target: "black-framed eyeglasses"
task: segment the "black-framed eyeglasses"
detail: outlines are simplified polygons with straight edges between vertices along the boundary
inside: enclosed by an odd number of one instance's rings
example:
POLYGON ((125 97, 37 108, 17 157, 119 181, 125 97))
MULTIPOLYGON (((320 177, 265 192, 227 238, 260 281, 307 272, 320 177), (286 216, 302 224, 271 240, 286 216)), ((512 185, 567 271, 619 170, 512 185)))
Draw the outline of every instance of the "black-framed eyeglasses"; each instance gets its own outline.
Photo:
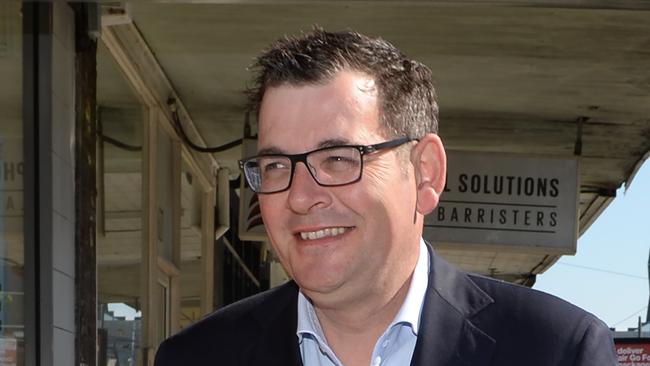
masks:
POLYGON ((288 155, 284 154, 264 154, 252 157, 239 161, 240 167, 243 171, 247 181, 252 190, 259 194, 277 193, 287 190, 291 185, 296 165, 299 161, 303 163, 313 178, 319 185, 327 187, 343 186, 357 182, 362 178, 364 156, 382 150, 396 147, 416 139, 406 137, 396 139, 372 145, 346 145, 326 147, 299 154, 288 155))

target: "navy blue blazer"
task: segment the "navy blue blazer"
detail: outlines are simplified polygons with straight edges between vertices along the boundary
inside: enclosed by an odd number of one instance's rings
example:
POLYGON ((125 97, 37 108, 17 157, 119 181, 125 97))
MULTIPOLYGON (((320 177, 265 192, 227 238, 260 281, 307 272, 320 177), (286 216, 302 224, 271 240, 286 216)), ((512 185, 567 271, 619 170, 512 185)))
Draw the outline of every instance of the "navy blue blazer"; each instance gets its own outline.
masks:
MULTIPOLYGON (((591 314, 556 297, 524 287, 465 272, 441 259, 430 247, 431 269, 421 320, 418 338, 411 363, 412 366, 485 366, 489 365, 498 366, 613 366, 617 365, 611 333, 605 324, 591 314)), ((156 353, 155 366, 205 365, 244 366, 302 366, 296 333, 298 287, 293 281, 223 308, 163 342, 156 353)))

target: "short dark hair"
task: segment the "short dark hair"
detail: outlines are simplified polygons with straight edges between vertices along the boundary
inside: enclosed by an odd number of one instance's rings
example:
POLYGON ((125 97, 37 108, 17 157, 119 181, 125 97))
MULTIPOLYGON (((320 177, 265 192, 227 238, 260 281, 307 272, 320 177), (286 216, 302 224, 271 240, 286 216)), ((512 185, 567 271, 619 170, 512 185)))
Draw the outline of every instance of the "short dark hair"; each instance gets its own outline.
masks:
POLYGON ((362 72, 373 78, 378 89, 380 121, 388 137, 408 136, 414 138, 418 138, 429 132, 438 133, 438 105, 430 69, 422 63, 409 59, 393 45, 380 38, 372 38, 356 32, 328 32, 316 27, 312 32, 295 37, 285 37, 279 40, 257 57, 250 69, 254 72, 253 84, 247 91, 249 111, 258 114, 265 91, 271 87, 276 87, 284 84, 297 85, 326 83, 334 78, 337 73, 343 70, 350 70, 362 72))

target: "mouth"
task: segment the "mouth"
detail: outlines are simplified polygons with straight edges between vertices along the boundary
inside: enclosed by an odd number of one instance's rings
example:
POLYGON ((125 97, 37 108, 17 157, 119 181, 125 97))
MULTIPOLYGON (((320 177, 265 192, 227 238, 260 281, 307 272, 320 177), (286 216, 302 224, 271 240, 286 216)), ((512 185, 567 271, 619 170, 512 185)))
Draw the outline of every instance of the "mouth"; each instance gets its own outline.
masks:
POLYGON ((352 229, 351 227, 331 227, 327 228, 321 229, 314 231, 302 231, 298 233, 299 237, 303 240, 315 240, 324 238, 329 237, 335 237, 343 234, 352 229))

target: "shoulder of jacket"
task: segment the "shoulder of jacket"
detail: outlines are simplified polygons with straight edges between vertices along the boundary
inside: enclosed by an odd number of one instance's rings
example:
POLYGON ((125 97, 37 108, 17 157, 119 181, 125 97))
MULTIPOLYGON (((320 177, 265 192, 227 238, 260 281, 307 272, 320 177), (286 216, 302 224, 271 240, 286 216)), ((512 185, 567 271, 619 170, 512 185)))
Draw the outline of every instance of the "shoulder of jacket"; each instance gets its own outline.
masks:
POLYGON ((551 328, 560 327, 568 328, 573 327, 584 329, 593 323, 603 324, 596 316, 577 306, 554 295, 528 287, 491 278, 476 274, 468 273, 469 279, 494 299, 492 315, 508 317, 506 318, 524 324, 536 325, 538 329, 546 326, 551 328))
POLYGON ((165 343, 178 343, 183 344, 194 343, 199 344, 207 339, 213 340, 221 338, 234 340, 238 337, 244 337, 251 332, 255 332, 260 326, 260 322, 271 319, 288 305, 292 303, 292 297, 297 297, 297 286, 292 281, 288 283, 230 304, 213 312, 169 338, 165 343))

